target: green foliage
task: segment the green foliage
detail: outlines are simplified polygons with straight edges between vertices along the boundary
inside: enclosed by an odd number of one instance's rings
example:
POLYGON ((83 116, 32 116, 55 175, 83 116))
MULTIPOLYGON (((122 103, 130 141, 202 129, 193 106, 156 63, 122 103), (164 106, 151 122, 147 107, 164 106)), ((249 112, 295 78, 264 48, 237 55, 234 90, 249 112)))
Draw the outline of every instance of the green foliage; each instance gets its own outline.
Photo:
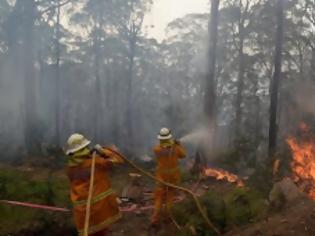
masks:
MULTIPOLYGON (((237 225, 244 225, 259 219, 265 215, 267 209, 261 194, 248 188, 241 188, 235 187, 225 193, 219 193, 212 190, 207 192, 199 198, 210 220, 215 224, 217 228, 224 232, 229 229, 229 227, 237 225)), ((191 235, 191 228, 194 228, 198 235, 215 235, 209 227, 205 223, 198 210, 193 200, 189 198, 183 202, 175 205, 172 211, 176 220, 185 228, 181 235, 191 235)))
POLYGON ((264 200, 261 194, 255 191, 248 188, 236 188, 230 192, 225 196, 226 210, 226 217, 228 225, 240 225, 248 223, 256 220, 260 218, 264 214, 266 209, 266 205, 264 200))
MULTIPOLYGON (((70 205, 68 193, 69 191, 69 186, 63 177, 46 178, 37 173, 19 170, 11 170, 7 168, 1 168, 0 173, 0 178, 1 182, 0 187, 0 199, 20 201, 34 203, 69 207, 70 205)), ((0 234, 2 235, 18 233, 23 230, 31 229, 35 231, 39 231, 42 229, 48 229, 49 227, 53 230, 55 230, 59 227, 68 229, 72 227, 71 216, 64 217, 64 213, 54 213, 17 206, 13 206, 2 204, 0 204, 0 234)))
MULTIPOLYGON (((215 235, 213 231, 206 225, 197 208, 193 199, 188 199, 183 202, 179 204, 175 205, 172 211, 176 220, 177 220, 180 225, 185 226, 185 231, 184 229, 183 235, 189 235, 192 226, 194 228, 198 235, 215 235)), ((217 194, 213 192, 209 192, 200 199, 203 204, 204 205, 208 215, 211 220, 216 226, 222 230, 224 228, 225 220, 225 209, 224 203, 221 197, 217 194)))
POLYGON ((208 191, 207 193, 202 196, 202 202, 206 208, 208 217, 215 222, 219 229, 224 229, 226 222, 226 207, 224 201, 221 197, 221 194, 212 191, 208 191))
POLYGON ((281 191, 277 191, 277 190, 275 191, 271 191, 270 196, 270 197, 272 200, 270 204, 270 208, 269 208, 271 212, 277 212, 283 210, 283 209, 286 204, 286 199, 284 193, 281 191))
POLYGON ((272 186, 271 185, 272 167, 263 165, 264 166, 258 166, 255 171, 255 174, 251 176, 250 177, 246 182, 247 185, 259 191, 266 197, 268 197, 268 195, 272 186))

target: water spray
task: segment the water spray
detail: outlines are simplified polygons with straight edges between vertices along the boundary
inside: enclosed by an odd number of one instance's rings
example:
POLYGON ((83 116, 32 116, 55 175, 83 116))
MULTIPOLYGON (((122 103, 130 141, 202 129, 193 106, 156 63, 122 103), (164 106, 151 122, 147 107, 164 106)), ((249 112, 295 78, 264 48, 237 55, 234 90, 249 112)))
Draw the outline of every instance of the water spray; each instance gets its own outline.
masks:
POLYGON ((202 127, 187 134, 180 138, 179 141, 183 143, 198 145, 199 144, 205 143, 210 140, 212 139, 212 135, 210 134, 208 129, 204 127, 202 127))

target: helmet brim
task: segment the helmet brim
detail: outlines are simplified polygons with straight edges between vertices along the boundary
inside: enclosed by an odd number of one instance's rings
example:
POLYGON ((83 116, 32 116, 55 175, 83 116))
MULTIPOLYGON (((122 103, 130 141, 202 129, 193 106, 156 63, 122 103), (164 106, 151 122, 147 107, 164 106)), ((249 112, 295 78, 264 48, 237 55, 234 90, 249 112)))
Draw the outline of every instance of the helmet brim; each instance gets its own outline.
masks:
POLYGON ((159 135, 156 137, 160 140, 168 140, 172 138, 173 137, 172 134, 168 134, 170 135, 164 136, 159 135))
POLYGON ((88 146, 91 142, 92 141, 86 140, 82 143, 83 144, 77 146, 73 148, 68 148, 66 151, 66 155, 69 155, 74 153, 88 146))

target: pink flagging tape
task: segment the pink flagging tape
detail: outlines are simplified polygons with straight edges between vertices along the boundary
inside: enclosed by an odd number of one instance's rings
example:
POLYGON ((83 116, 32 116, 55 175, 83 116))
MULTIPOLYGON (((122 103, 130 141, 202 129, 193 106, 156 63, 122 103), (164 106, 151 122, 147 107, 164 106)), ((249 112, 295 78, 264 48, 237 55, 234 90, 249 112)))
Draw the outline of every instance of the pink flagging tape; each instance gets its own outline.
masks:
POLYGON ((6 200, 0 200, 0 203, 4 203, 6 204, 20 206, 32 208, 37 209, 42 209, 52 211, 66 212, 70 212, 70 210, 66 208, 63 208, 51 206, 37 204, 25 202, 14 201, 6 200))
MULTIPOLYGON (((15 201, 5 200, 0 200, 0 203, 11 205, 18 206, 26 207, 36 209, 41 209, 51 211, 65 212, 69 212, 72 210, 65 208, 55 207, 51 206, 36 204, 32 203, 15 201)), ((120 211, 125 212, 133 212, 137 210, 146 210, 153 209, 153 206, 143 207, 138 208, 137 205, 133 205, 130 207, 126 207, 120 208, 120 211)))
MULTIPOLYGON (((36 204, 32 203, 15 201, 5 200, 0 200, 0 203, 7 204, 11 205, 18 206, 26 207, 36 209, 41 209, 51 211, 65 212, 69 212, 72 210, 65 208, 55 207, 51 206, 36 204)), ((154 209, 154 206, 152 205, 147 206, 143 207, 139 207, 135 204, 129 207, 121 207, 119 208, 121 212, 130 212, 141 211, 145 211, 149 210, 154 209)), ((180 201, 176 201, 174 202, 178 202, 180 201)))
MULTIPOLYGON (((0 203, 18 206, 26 207, 36 209, 41 209, 51 211, 68 212, 72 211, 70 209, 57 207, 44 205, 36 204, 32 203, 15 201, 5 200, 0 200, 0 203)), ((132 212, 136 210, 148 210, 153 208, 153 206, 143 207, 138 208, 137 205, 131 205, 133 206, 129 207, 120 208, 120 211, 125 212, 132 212)))
MULTIPOLYGON (((70 209, 57 207, 44 205, 36 204, 32 203, 15 201, 5 200, 0 200, 0 203, 18 206, 26 207, 36 209, 41 209, 51 211, 65 212, 69 212, 71 211, 70 209)), ((139 207, 139 206, 135 204, 131 205, 133 206, 127 207, 121 207, 118 209, 122 212, 130 213, 131 212, 139 212, 146 211, 154 209, 154 205, 142 206, 139 207)), ((178 199, 173 202, 175 203, 181 202, 181 201, 185 199, 183 198, 178 198, 178 199)))

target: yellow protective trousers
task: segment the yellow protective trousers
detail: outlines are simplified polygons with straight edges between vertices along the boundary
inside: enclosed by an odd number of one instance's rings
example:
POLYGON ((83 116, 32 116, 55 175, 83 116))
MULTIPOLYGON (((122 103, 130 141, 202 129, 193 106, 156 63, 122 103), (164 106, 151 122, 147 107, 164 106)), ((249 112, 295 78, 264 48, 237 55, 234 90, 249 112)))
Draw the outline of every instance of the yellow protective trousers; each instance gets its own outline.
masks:
POLYGON ((169 218, 171 213, 171 209, 173 205, 175 193, 175 189, 164 186, 158 186, 155 191, 154 196, 154 211, 152 216, 151 223, 152 224, 154 225, 159 223, 162 213, 165 213, 166 217, 169 218))

